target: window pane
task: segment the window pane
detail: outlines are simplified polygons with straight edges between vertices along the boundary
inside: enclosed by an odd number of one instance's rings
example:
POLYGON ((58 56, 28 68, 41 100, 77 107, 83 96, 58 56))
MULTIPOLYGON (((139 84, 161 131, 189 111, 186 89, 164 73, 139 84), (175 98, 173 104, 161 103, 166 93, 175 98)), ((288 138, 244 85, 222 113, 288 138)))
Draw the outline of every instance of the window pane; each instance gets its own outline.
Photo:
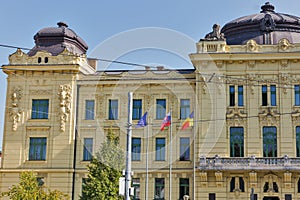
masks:
POLYGON ((294 86, 295 98, 295 106, 300 106, 300 85, 296 85, 294 86))
POLYGON ((83 159, 84 161, 88 161, 92 160, 93 148, 93 138, 84 138, 84 144, 83 159))
POLYGON ((188 99, 181 99, 180 102, 180 119, 185 119, 189 117, 190 111, 190 100, 188 99))
POLYGON ((268 86, 264 85, 262 87, 262 106, 267 106, 267 87, 268 86))
POLYGON ((263 156, 266 157, 277 157, 277 131, 276 127, 272 126, 268 127, 263 127, 263 156))
POLYGON ((180 195, 179 193, 180 197, 180 200, 183 200, 184 195, 189 195, 189 179, 187 178, 180 178, 179 189, 180 195))
POLYGON ((88 120, 93 120, 94 118, 94 100, 86 100, 85 116, 85 119, 88 120))
POLYGON ((118 119, 118 100, 109 100, 109 120, 114 120, 118 119))
POLYGON ((46 160, 46 145, 47 141, 46 138, 30 138, 29 155, 29 160, 46 160))
POLYGON ((276 86, 275 85, 271 85, 270 87, 271 93, 271 106, 276 106, 276 86))
POLYGON ((156 102, 156 119, 163 119, 166 115, 166 100, 164 99, 157 99, 156 102))
POLYGON ((244 157, 244 131, 243 127, 231 127, 230 130, 230 156, 233 157, 244 157))
POLYGON ((188 138, 180 138, 180 161, 189 161, 190 159, 190 139, 188 138))
POLYGON ((164 184, 164 178, 155 178, 155 190, 154 199, 158 200, 162 199, 160 200, 164 199, 164 191, 165 193, 164 188, 165 190, 164 186, 165 182, 164 184))
POLYGON ((47 99, 33 99, 32 102, 32 119, 48 119, 48 114, 49 100, 47 99))
POLYGON ((165 159, 165 138, 156 138, 156 160, 159 161, 164 161, 165 159))
POLYGON ((132 187, 134 187, 134 193, 133 200, 140 200, 140 179, 138 178, 133 178, 132 181, 132 187))
POLYGON ((300 157, 300 126, 297 126, 296 129, 296 156, 299 157, 300 157))
POLYGON ((133 102, 133 112, 132 119, 135 120, 139 120, 141 118, 142 114, 142 100, 138 100, 134 99, 133 102))
POLYGON ((141 152, 141 138, 132 138, 132 160, 141 160, 140 156, 141 152))
POLYGON ((238 86, 238 106, 244 106, 244 102, 243 91, 243 86, 238 86))
POLYGON ((235 90, 234 86, 229 86, 229 106, 235 106, 235 90))

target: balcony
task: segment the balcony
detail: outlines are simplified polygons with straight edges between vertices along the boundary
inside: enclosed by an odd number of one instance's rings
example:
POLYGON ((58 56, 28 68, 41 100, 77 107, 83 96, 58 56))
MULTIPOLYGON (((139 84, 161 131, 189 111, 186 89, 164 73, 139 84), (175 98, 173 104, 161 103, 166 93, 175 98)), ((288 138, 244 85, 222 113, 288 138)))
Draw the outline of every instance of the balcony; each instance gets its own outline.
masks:
POLYGON ((253 170, 257 171, 262 170, 290 170, 288 171, 300 170, 300 158, 289 158, 288 156, 280 157, 263 157, 257 158, 254 156, 248 157, 226 157, 222 158, 217 155, 214 157, 210 157, 200 156, 200 162, 198 168, 200 170, 237 170, 253 170))

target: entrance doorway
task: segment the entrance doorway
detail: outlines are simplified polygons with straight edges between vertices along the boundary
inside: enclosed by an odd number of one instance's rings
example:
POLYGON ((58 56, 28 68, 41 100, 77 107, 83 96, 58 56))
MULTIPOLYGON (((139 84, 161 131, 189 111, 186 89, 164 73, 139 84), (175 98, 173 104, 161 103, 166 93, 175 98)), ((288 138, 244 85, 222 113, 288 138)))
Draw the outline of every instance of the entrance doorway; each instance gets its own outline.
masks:
POLYGON ((280 200, 279 197, 264 197, 263 200, 280 200))

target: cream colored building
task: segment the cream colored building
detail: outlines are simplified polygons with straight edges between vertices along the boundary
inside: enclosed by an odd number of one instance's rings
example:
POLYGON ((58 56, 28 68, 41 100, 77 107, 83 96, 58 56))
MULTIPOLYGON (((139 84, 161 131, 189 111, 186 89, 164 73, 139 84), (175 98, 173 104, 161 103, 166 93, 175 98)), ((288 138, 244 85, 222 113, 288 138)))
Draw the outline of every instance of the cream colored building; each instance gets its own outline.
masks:
POLYGON ((19 49, 9 57, 9 64, 2 67, 7 76, 7 87, 5 121, 0 179, 0 190, 5 191, 10 186, 18 182, 19 173, 25 170, 34 170, 44 183, 52 189, 57 189, 69 194, 71 198, 77 199, 81 193, 82 183, 87 174, 86 166, 103 141, 108 130, 112 129, 119 134, 121 146, 126 150, 127 114, 127 92, 133 92, 133 121, 135 125, 145 112, 148 112, 148 126, 140 128, 134 126, 132 144, 133 187, 135 187, 135 199, 182 199, 185 195, 192 199, 250 199, 250 195, 254 199, 300 199, 300 53, 300 18, 275 12, 274 7, 266 2, 260 13, 236 19, 223 26, 214 25, 212 32, 196 43, 197 52, 190 54, 190 58, 195 68, 187 70, 171 70, 161 67, 138 70, 109 70, 97 71, 96 60, 86 57, 87 44, 61 21, 57 27, 44 28, 35 35, 36 46, 26 54, 19 49), (160 130, 163 118, 171 111, 172 124, 163 131, 160 130), (185 120, 194 111, 193 126, 182 131, 181 127, 185 120))

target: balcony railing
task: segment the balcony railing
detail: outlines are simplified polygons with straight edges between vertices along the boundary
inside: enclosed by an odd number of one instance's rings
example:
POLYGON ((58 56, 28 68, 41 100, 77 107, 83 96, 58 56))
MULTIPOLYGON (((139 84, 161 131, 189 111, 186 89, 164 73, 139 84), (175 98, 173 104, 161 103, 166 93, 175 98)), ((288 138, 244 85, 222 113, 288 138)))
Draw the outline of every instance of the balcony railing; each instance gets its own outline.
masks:
POLYGON ((263 157, 256 158, 255 156, 247 157, 220 157, 217 155, 214 157, 209 157, 201 156, 200 158, 200 162, 198 168, 198 169, 203 170, 291 170, 300 170, 300 158, 289 158, 288 156, 280 157, 263 157))

